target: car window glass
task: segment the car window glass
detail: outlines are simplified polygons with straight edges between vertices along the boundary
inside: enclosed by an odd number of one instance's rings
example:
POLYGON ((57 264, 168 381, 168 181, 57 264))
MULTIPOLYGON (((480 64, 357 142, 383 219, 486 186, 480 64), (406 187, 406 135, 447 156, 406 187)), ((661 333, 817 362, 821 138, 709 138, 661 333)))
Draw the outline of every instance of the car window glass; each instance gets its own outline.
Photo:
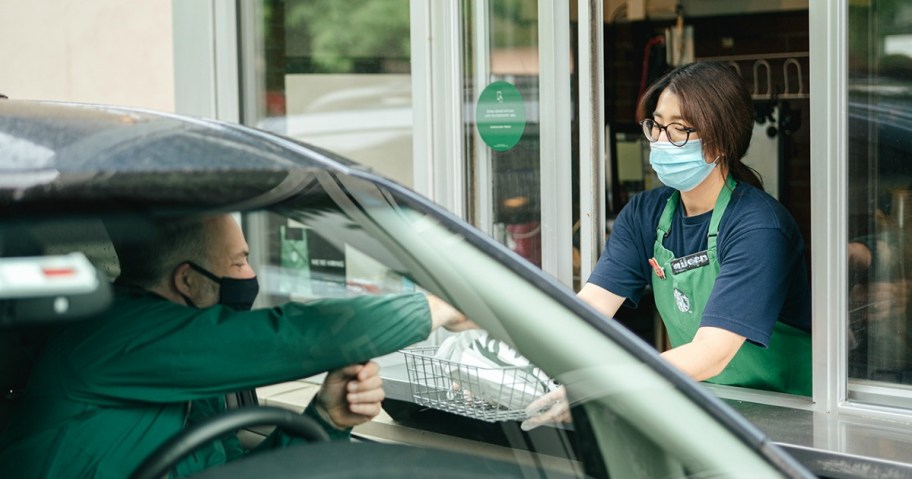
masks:
MULTIPOLYGON (((403 350, 377 359, 381 366, 387 392, 386 413, 375 421, 373 430, 403 421, 412 426, 456 437, 451 440, 477 453, 502 458, 513 453, 503 421, 512 420, 507 429, 518 437, 523 437, 518 424, 525 416, 524 408, 545 392, 558 387, 553 380, 504 342, 491 337, 483 329, 462 333, 438 332, 428 339, 403 350), (482 437, 483 448, 476 437, 482 431, 492 431, 489 437, 482 437)), ((245 215, 248 223, 269 225, 264 231, 247 233, 256 244, 267 244, 271 248, 268 252, 251 245, 253 262, 268 257, 267 264, 252 264, 260 279, 261 292, 257 307, 275 306, 290 300, 305 301, 361 295, 405 294, 428 292, 415 278, 414 272, 395 254, 339 211, 322 211, 318 216, 290 208, 279 213, 256 213, 245 215)), ((259 403, 304 409, 323 376, 258 389, 259 403)), ((572 449, 566 449, 565 438, 539 447, 529 444, 519 449, 558 470, 579 472, 583 469, 572 449)), ((564 427, 541 429, 539 436, 572 434, 572 423, 564 427)), ((371 434, 372 426, 360 427, 371 434)))
MULTIPOLYGON (((657 400, 656 409, 688 411, 686 428, 726 435, 717 423, 705 423, 706 418, 647 367, 627 357, 614 368, 593 367, 563 372, 561 355, 537 354, 545 363, 530 362, 515 341, 523 335, 522 326, 570 315, 562 307, 483 253, 461 233, 448 230, 439 219, 415 209, 382 188, 350 178, 326 176, 319 181, 333 205, 312 194, 268 211, 245 214, 244 222, 251 248, 251 261, 262 285, 257 307, 271 307, 289 300, 306 301, 318 298, 429 292, 443 297, 485 327, 468 333, 435 332, 428 340, 379 359, 387 398, 382 416, 354 431, 371 439, 395 437, 407 443, 454 448, 489 457, 518 458, 576 476, 601 475, 607 463, 617 477, 683 476, 691 469, 716 468, 688 435, 656 434, 658 424, 641 422, 655 414, 630 405, 657 400), (581 397, 574 399, 573 421, 565 424, 543 426, 526 432, 519 428, 531 400, 567 381, 581 397), (501 284, 518 295, 500 300, 491 288, 477 287, 481 279, 502 278, 501 284), (452 266, 457 257, 461 272, 452 266)), ((261 388, 257 391, 260 403, 302 409, 316 391, 320 376, 261 388)), ((605 337, 581 332, 577 351, 563 351, 579 358, 621 355, 621 350, 605 351, 605 337)), ((731 452, 723 461, 757 461, 730 440, 731 452)))

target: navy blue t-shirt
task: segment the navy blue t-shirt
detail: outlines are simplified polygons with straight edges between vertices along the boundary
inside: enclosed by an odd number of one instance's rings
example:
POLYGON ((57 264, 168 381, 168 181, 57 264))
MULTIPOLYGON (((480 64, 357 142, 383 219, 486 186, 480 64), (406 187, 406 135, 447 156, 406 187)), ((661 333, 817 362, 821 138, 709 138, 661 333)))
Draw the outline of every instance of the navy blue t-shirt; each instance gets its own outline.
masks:
MULTIPOLYGON (((753 343, 766 346, 777 320, 806 331, 810 331, 810 291, 805 261, 803 239, 792 216, 778 201, 763 191, 744 183, 738 183, 719 225, 717 248, 720 270, 701 319, 701 325, 721 328, 743 336, 753 343)), ((652 257, 658 222, 667 200, 674 190, 668 187, 662 187, 635 195, 618 216, 604 251, 588 281, 626 299, 625 305, 636 307, 653 272, 647 261, 652 257)), ((692 217, 684 217, 683 204, 679 202, 668 236, 663 245, 679 257, 705 250, 712 211, 692 217)))

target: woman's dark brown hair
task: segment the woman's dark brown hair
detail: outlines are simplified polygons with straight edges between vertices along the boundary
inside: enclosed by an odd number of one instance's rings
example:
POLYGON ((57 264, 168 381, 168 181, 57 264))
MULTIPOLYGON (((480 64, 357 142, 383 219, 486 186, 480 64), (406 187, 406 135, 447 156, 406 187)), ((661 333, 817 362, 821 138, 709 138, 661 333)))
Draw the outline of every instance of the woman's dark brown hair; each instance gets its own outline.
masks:
POLYGON ((749 148, 753 127, 753 104, 749 93, 738 74, 726 64, 717 62, 700 62, 680 67, 662 76, 649 87, 641 98, 637 108, 638 120, 652 117, 660 95, 667 89, 679 98, 682 118, 698 131, 703 147, 704 155, 715 157, 726 167, 734 179, 762 189, 762 181, 759 174, 741 161, 749 148))

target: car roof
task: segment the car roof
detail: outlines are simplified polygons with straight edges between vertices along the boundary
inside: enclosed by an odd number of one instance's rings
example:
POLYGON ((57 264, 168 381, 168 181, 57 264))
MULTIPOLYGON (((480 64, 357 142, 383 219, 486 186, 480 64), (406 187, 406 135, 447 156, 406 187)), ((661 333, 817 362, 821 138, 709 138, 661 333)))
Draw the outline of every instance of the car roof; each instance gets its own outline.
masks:
POLYGON ((227 123, 130 108, 83 104, 8 100, 0 102, 0 208, 6 217, 22 215, 149 210, 226 209, 252 208, 276 202, 305 188, 317 171, 347 171, 356 167, 353 163, 324 151, 267 132, 227 123))

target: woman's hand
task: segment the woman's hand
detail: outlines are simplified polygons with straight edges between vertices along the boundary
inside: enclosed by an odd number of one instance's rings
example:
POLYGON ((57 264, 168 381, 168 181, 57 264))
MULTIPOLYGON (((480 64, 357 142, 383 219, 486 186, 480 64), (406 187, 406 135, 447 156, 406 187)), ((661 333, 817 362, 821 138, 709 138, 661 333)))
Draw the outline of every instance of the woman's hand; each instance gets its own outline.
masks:
POLYGON ((525 410, 528 418, 521 423, 521 430, 528 431, 544 424, 563 423, 567 423, 571 421, 570 407, 567 397, 565 388, 562 386, 546 394, 532 402, 525 410))

